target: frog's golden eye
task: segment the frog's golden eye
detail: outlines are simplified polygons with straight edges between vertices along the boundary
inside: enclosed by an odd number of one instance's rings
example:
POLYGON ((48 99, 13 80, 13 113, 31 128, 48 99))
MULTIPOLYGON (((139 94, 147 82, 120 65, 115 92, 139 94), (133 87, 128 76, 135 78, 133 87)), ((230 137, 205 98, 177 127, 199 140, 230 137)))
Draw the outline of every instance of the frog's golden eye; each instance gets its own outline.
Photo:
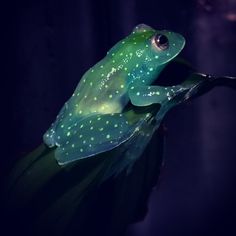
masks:
POLYGON ((154 37, 154 42, 156 46, 159 50, 166 50, 169 46, 169 41, 167 37, 165 35, 161 34, 156 34, 154 37))

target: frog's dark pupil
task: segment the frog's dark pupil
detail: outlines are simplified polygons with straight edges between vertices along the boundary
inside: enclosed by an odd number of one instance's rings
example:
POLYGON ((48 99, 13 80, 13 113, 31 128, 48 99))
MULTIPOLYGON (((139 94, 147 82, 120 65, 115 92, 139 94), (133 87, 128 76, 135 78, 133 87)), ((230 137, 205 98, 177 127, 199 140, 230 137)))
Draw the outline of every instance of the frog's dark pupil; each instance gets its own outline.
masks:
POLYGON ((168 43, 168 40, 166 36, 162 35, 160 35, 159 40, 160 45, 162 45, 168 43))
POLYGON ((160 49, 164 50, 168 48, 168 39, 165 35, 159 34, 157 34, 155 38, 157 40, 155 40, 157 45, 160 49))

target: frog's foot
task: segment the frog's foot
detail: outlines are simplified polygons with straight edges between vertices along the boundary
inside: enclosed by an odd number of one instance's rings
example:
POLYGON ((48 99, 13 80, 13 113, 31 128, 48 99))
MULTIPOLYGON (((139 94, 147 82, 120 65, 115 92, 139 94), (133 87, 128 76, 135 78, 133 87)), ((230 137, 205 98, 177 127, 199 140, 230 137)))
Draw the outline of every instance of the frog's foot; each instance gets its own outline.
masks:
POLYGON ((118 146, 130 138, 134 132, 136 126, 129 124, 124 115, 120 113, 115 113, 113 114, 96 114, 92 116, 85 117, 84 119, 79 121, 73 128, 64 133, 63 137, 57 140, 57 148, 55 152, 55 156, 59 164, 62 165, 81 159, 89 157, 112 149, 118 146))
POLYGON ((56 144, 55 137, 55 133, 54 124, 52 124, 49 130, 47 130, 45 134, 43 136, 43 140, 46 145, 51 148, 52 146, 53 148, 56 144))

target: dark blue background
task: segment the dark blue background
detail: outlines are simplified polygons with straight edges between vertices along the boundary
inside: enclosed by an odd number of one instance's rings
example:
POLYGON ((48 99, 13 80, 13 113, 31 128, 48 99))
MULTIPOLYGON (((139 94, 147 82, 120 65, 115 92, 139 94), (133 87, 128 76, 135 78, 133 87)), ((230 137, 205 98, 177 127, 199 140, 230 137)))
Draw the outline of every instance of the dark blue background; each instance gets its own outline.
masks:
MULTIPOLYGON (((186 37, 187 43, 182 56, 191 61, 198 71, 218 75, 227 75, 236 76, 236 65, 235 61, 236 45, 236 2, 232 0, 202 0, 186 1, 154 0, 150 1, 134 0, 104 1, 80 0, 40 0, 23 1, 5 3, 1 8, 1 31, 2 73, 1 77, 2 103, 1 116, 3 120, 1 124, 2 136, 1 174, 3 178, 14 161, 29 152, 41 142, 43 134, 55 117, 59 109, 70 96, 84 72, 102 58, 110 47, 129 33, 136 24, 145 23, 157 29, 168 29, 179 32, 186 37)), ((163 168, 159 185, 150 198, 149 213, 144 221, 131 227, 127 235, 131 236, 156 235, 165 236, 182 235, 236 235, 236 152, 235 148, 236 136, 236 92, 228 88, 217 88, 193 102, 182 105, 170 112, 166 118, 167 136, 165 159, 165 167, 163 168)))

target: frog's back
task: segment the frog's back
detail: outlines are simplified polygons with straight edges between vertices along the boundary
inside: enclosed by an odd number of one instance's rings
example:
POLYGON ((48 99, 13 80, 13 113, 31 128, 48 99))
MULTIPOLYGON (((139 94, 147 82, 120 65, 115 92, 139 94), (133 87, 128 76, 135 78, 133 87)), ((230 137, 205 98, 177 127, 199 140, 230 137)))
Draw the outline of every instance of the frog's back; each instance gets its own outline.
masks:
POLYGON ((108 64, 104 65, 104 59, 92 68, 85 73, 77 87, 73 95, 70 100, 70 105, 75 115, 80 115, 85 116, 94 113, 104 114, 113 113, 118 113, 122 111, 128 101, 127 90, 128 85, 121 71, 116 67, 108 64))

